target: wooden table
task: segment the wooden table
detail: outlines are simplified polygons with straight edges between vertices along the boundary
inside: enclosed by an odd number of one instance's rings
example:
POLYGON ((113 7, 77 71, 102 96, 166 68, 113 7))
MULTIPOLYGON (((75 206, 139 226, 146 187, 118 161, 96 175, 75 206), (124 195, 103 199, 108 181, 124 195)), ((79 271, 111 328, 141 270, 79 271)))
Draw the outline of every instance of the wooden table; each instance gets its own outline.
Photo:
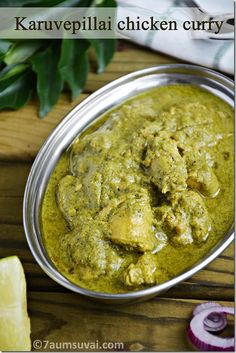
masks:
MULTIPOLYGON (((173 288, 163 295, 143 303, 123 306, 102 305, 91 301, 80 295, 73 293, 58 285, 45 274, 36 263, 27 245, 22 224, 22 203, 25 184, 31 165, 36 154, 46 137, 69 111, 92 92, 109 82, 129 72, 159 64, 176 62, 176 60, 134 45, 123 43, 122 50, 117 51, 114 60, 103 74, 99 75, 91 73, 84 94, 71 103, 67 93, 62 94, 58 103, 48 116, 42 121, 37 117, 38 103, 37 99, 33 99, 25 108, 15 112, 5 111, 0 113, 0 157, 1 162, 0 185, 0 257, 18 255, 23 263, 27 279, 28 291, 28 305, 32 326, 32 340, 44 340, 42 350, 49 351, 70 351, 74 348, 69 345, 60 346, 60 342, 94 342, 101 345, 105 342, 120 342, 124 344, 123 350, 139 351, 187 351, 192 349, 186 339, 186 330, 192 310, 197 303, 209 300, 223 302, 227 305, 233 305, 234 295, 234 249, 232 244, 214 261, 208 266, 190 279, 173 288)), ((82 349, 74 349, 84 351, 93 349, 80 346, 82 349)), ((112 350, 122 350, 118 345, 112 350)))

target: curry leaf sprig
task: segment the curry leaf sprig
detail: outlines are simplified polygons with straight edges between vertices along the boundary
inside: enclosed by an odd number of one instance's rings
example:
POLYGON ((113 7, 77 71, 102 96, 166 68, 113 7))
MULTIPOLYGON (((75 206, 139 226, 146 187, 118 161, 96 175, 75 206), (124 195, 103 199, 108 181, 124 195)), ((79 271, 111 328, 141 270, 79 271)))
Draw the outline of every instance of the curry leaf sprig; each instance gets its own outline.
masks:
MULTIPOLYGON (((71 92, 71 98, 73 99, 80 94, 85 86, 89 70, 88 48, 92 47, 95 52, 98 64, 97 72, 101 73, 111 61, 116 49, 116 39, 68 39, 36 40, 15 40, 9 41, 0 39, 0 109, 9 108, 14 109, 18 109, 22 107, 28 102, 34 91, 36 91, 40 103, 39 116, 42 118, 49 112, 58 100, 65 83, 67 84, 71 92)), ((116 0, 101 0, 97 1, 89 0, 1 0, 0 7, 47 7, 51 6, 70 7, 89 7, 91 6, 116 7, 116 0)))

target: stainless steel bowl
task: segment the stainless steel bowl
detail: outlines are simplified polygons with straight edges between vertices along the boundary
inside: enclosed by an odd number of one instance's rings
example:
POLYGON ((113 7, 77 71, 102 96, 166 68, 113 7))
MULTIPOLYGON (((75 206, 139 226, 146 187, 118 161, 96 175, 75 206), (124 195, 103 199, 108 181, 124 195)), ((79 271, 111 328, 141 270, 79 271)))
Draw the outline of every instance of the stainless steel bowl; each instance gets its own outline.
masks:
POLYGON ((38 263, 41 267, 50 277, 63 286, 73 291, 97 300, 110 303, 125 303, 138 301, 150 298, 160 294, 182 281, 190 277, 207 265, 214 259, 232 242, 234 236, 232 228, 223 238, 211 251, 208 255, 187 271, 164 283, 142 290, 119 294, 109 294, 87 290, 71 282, 60 273, 55 267, 48 256, 43 244, 39 221, 41 204, 48 181, 61 155, 68 147, 78 135, 105 112, 129 98, 155 87, 159 86, 175 84, 192 84, 203 88, 220 97, 233 107, 234 101, 234 88, 233 81, 223 75, 208 69, 198 66, 177 64, 175 65, 162 65, 141 70, 122 77, 108 84, 91 95, 69 113, 50 135, 41 148, 33 164, 27 183, 25 191, 23 209, 23 217, 24 227, 28 243, 32 253, 38 263))

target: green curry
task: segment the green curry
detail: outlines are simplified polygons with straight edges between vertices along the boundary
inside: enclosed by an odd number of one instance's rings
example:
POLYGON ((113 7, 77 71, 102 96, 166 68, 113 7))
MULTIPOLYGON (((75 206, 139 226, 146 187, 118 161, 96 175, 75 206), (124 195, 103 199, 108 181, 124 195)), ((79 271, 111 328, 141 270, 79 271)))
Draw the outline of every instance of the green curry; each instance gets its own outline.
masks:
POLYGON ((199 260, 223 237, 232 224, 234 203, 233 192, 233 164, 234 132, 233 110, 229 105, 210 93, 197 87, 186 85, 174 85, 157 88, 127 101, 106 114, 99 122, 85 131, 62 156, 49 181, 42 205, 42 229, 45 246, 51 259, 60 272, 73 282, 91 290, 116 293, 136 290, 160 283, 172 278, 189 268, 199 260))

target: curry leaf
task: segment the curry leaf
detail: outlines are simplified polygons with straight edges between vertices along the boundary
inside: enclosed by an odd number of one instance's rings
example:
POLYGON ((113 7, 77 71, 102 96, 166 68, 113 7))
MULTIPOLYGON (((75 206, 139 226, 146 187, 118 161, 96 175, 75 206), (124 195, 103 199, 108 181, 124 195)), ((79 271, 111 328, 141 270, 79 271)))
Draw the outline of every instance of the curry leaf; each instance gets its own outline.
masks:
POLYGON ((39 0, 30 0, 32 1, 28 0, 1 0, 0 5, 0 7, 21 7, 31 2, 36 2, 39 0))
POLYGON ((10 42, 5 40, 1 40, 0 38, 0 63, 11 46, 13 44, 10 42))
POLYGON ((59 5, 60 6, 68 7, 77 6, 84 7, 91 6, 92 0, 42 0, 1 0, 0 5, 0 7, 21 7, 25 6, 34 7, 50 7, 59 5))
POLYGON ((93 0, 32 0, 28 0, 27 6, 34 7, 51 7, 55 6, 64 7, 88 7, 91 5, 92 1, 93 0))
POLYGON ((51 109, 57 101, 61 92, 63 86, 63 82, 58 68, 59 54, 57 45, 57 42, 55 42, 44 51, 35 54, 31 60, 32 64, 33 71, 37 74, 37 92, 39 97, 40 103, 40 107, 39 116, 44 117, 51 109))
POLYGON ((0 81, 7 80, 11 77, 14 76, 19 75, 17 74, 21 73, 26 70, 29 66, 28 64, 16 64, 8 66, 7 66, 0 71, 0 81))
MULTIPOLYGON (((103 72, 105 68, 110 62, 111 61, 116 50, 117 44, 117 40, 115 39, 90 39, 90 42, 93 47, 95 51, 98 63, 98 68, 97 72, 99 73, 103 72)), ((104 1, 100 1, 97 3, 97 7, 116 7, 116 1, 112 0, 102 0, 104 1)))
POLYGON ((6 40, 0 40, 0 55, 2 55, 6 53, 9 49, 12 44, 12 43, 6 40))
POLYGON ((19 63, 23 63, 24 62, 29 58, 39 49, 42 44, 42 42, 38 40, 39 41, 34 41, 18 42, 13 45, 7 53, 4 58, 4 62, 8 65, 19 63))
POLYGON ((31 80, 31 76, 29 72, 26 72, 21 75, 10 77, 8 80, 0 81, 0 109, 7 108, 18 109, 24 106, 28 101, 31 95, 33 90, 33 86, 31 80))
POLYGON ((117 5, 115 0, 97 0, 98 2, 98 7, 110 7, 115 8, 117 5))
POLYGON ((67 82, 72 92, 72 99, 79 95, 85 85, 88 73, 88 67, 89 69, 87 54, 87 50, 89 46, 89 41, 82 39, 75 40, 69 39, 64 39, 62 43, 61 50, 61 56, 59 64, 59 69, 63 79, 67 82))
POLYGON ((89 40, 95 51, 98 63, 98 67, 97 72, 99 73, 103 72, 105 68, 110 62, 111 61, 116 50, 116 46, 117 44, 116 39, 89 39, 89 40))

